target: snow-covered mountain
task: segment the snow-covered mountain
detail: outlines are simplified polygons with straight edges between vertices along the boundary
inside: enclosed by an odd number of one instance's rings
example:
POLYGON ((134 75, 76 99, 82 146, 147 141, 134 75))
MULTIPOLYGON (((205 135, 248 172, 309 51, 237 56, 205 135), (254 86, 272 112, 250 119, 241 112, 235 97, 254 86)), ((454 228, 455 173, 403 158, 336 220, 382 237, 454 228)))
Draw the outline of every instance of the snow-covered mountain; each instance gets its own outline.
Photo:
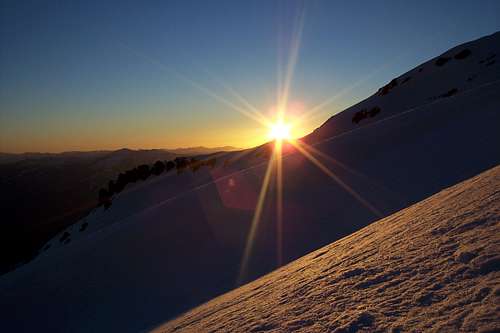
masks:
MULTIPOLYGON (((103 331, 138 331, 153 327, 194 306, 236 287, 243 255, 257 200, 266 171, 268 146, 243 151, 218 154, 216 168, 202 168, 196 173, 187 172, 177 175, 171 172, 127 188, 115 198, 109 210, 98 209, 50 241, 43 252, 32 262, 0 278, 0 312, 5 319, 3 325, 20 330, 39 330, 85 332, 97 327, 103 331)), ((289 148, 283 159, 283 199, 282 258, 286 263, 356 231, 381 217, 389 215, 448 187, 500 164, 500 68, 497 57, 500 52, 500 32, 452 49, 404 74, 364 101, 336 115, 302 141, 312 146, 311 153, 324 167, 320 169, 301 153, 289 148)), ((242 281, 249 281, 277 268, 276 185, 272 181, 256 232, 250 257, 242 281)))
POLYGON ((444 190, 420 202, 376 222, 351 235, 311 253, 270 274, 208 302, 157 328, 155 332, 384 332, 498 332, 500 328, 499 305, 500 299, 500 165, 464 182, 444 190))

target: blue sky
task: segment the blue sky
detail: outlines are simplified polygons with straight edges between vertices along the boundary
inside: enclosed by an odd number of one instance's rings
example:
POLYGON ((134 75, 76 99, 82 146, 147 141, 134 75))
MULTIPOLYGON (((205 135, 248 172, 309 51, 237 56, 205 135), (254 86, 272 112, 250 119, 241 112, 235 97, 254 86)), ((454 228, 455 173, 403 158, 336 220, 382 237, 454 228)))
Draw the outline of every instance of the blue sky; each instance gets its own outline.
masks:
POLYGON ((221 80, 265 112, 275 106, 278 62, 285 63, 288 58, 293 33, 297 28, 298 16, 303 15, 302 36, 289 101, 308 107, 321 102, 338 91, 378 70, 355 89, 325 109, 320 117, 303 124, 303 133, 312 130, 333 114, 370 94, 385 82, 453 46, 500 30, 500 1, 232 1, 3 1, 0 10, 0 151, 51 151, 132 148, 159 148, 202 145, 209 146, 229 145, 250 146, 264 141, 266 129, 200 90, 191 81, 234 103, 238 101, 219 84, 221 80))

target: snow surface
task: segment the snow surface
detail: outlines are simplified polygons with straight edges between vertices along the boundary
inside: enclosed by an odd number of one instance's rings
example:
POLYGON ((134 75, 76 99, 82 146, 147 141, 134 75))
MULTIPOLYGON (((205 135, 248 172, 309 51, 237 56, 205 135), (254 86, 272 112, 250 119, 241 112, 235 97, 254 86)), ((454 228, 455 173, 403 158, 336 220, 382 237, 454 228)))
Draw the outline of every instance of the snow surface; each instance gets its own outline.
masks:
MULTIPOLYGON (((109 210, 98 209, 50 241, 50 247, 28 264, 0 277, 0 309, 2 326, 17 331, 87 332, 92 330, 134 332, 150 328, 235 287, 255 206, 268 160, 261 155, 266 146, 239 152, 218 154, 216 169, 203 168, 195 174, 188 172, 178 175, 173 172, 149 179, 125 190, 115 198, 109 210), (66 244, 59 240, 66 231, 72 240, 66 244), (79 231, 86 222, 87 229, 79 231)), ((435 66, 433 59, 402 76, 411 75, 411 80, 394 88, 385 96, 375 95, 335 116, 304 140, 328 157, 316 156, 326 167, 380 212, 374 214, 302 155, 291 150, 283 160, 283 263, 287 263, 358 230, 383 216, 387 216, 450 186, 500 164, 500 62, 486 66, 482 60, 500 52, 500 32, 447 51, 452 56, 467 46, 473 53, 463 60, 452 59, 442 67, 435 66), (363 107, 380 106, 382 111, 376 117, 365 119, 358 124, 351 123, 352 116, 363 107), (445 98, 434 98, 454 88, 458 88, 458 94, 445 98)), ((273 181, 266 201, 243 281, 250 281, 279 267, 277 258, 276 189, 273 181)))
POLYGON ((353 234, 309 254, 257 280, 206 303, 154 330, 154 332, 382 332, 498 332, 500 328, 500 165, 368 226, 353 234))

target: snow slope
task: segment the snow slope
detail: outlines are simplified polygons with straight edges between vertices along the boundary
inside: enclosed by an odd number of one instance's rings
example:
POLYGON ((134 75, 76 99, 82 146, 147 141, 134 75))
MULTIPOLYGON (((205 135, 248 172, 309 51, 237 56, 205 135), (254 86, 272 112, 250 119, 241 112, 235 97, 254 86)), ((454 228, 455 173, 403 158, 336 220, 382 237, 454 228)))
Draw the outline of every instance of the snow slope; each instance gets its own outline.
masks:
MULTIPOLYGON (((3 326, 20 331, 31 330, 85 332, 98 328, 103 331, 138 331, 152 327, 237 286, 243 254, 261 184, 268 160, 261 155, 266 146, 218 155, 216 169, 203 168, 196 173, 165 174, 128 188, 117 196, 109 210, 98 209, 50 241, 50 247, 30 263, 0 278, 0 310, 3 326), (69 234, 70 243, 60 242, 64 232, 69 234)), ((412 79, 393 88, 384 96, 373 95, 363 102, 333 117, 312 134, 304 139, 324 155, 315 156, 329 171, 354 190, 380 213, 375 214, 301 154, 291 151, 283 159, 283 263, 287 263, 362 228, 370 223, 419 201, 445 188, 500 164, 500 67, 497 62, 487 66, 484 59, 500 53, 500 34, 496 33, 447 52, 453 57, 444 66, 435 66, 435 58, 411 71, 412 79), (381 112, 356 124, 350 121, 365 103, 367 108, 379 105, 381 112), (460 60, 452 59, 463 47, 471 48, 471 56, 460 60), (433 98, 457 87, 458 92, 451 97, 433 98)), ((277 268, 279 264, 277 257, 276 189, 274 181, 270 186, 243 281, 250 281, 277 268)))
POLYGON ((368 110, 377 105, 382 111, 377 116, 362 120, 359 124, 364 125, 377 121, 428 103, 438 103, 447 98, 439 97, 455 89, 457 95, 499 80, 500 64, 500 32, 493 34, 480 39, 459 45, 395 78, 397 85, 389 89, 387 93, 383 94, 379 91, 357 104, 332 117, 320 127, 304 139, 307 141, 312 142, 331 137, 360 126, 352 123, 352 118, 355 113, 364 108, 368 110), (471 52, 464 59, 458 55, 465 51, 471 52), (445 63, 440 65, 435 64, 444 59, 445 63))
POLYGON ((440 192, 420 202, 372 224, 351 235, 313 252, 274 272, 198 307, 153 331, 158 332, 322 332, 499 332, 500 325, 500 165, 475 177, 440 192))

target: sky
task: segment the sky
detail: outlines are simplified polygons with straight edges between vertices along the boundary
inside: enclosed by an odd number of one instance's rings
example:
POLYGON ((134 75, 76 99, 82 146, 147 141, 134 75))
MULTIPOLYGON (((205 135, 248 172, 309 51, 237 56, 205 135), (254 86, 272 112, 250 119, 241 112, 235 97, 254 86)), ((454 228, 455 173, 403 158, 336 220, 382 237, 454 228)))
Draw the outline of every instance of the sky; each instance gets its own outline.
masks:
POLYGON ((276 108, 279 93, 289 81, 287 114, 293 116, 311 108, 341 91, 346 92, 313 117, 293 129, 293 135, 298 137, 311 131, 337 112, 367 97, 391 79, 456 45, 500 30, 500 1, 216 1, 9 1, 2 0, 0 10, 0 152, 51 152, 129 148, 140 149, 203 146, 212 147, 228 145, 244 148, 260 144, 268 140, 266 127, 248 116, 248 104, 271 118, 276 108))

